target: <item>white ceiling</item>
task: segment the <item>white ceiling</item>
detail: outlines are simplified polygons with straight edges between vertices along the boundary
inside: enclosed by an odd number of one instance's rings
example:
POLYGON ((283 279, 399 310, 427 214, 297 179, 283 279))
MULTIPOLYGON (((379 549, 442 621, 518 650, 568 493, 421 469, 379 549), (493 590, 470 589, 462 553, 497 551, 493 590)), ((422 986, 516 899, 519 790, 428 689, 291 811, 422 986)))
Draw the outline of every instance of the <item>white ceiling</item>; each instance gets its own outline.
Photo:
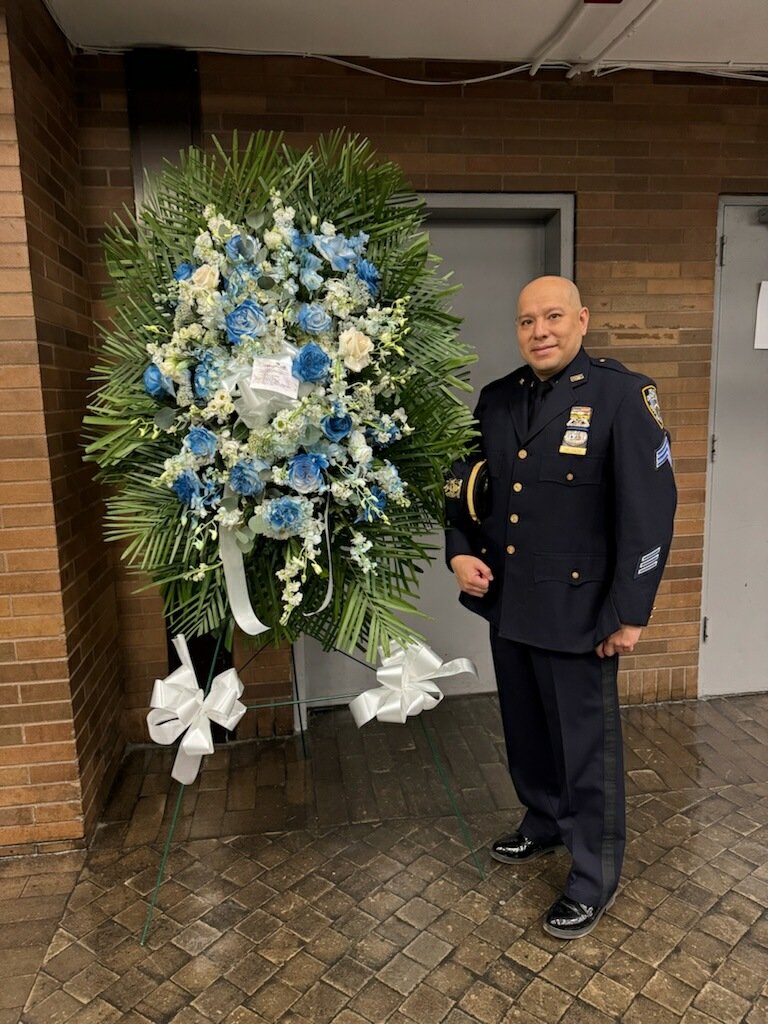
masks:
POLYGON ((564 63, 585 70, 605 71, 620 66, 674 66, 715 70, 724 73, 768 70, 768 0, 623 0, 619 3, 585 3, 581 0, 215 0, 44 0, 71 44, 84 49, 122 50, 137 46, 156 45, 229 52, 321 54, 361 58, 428 58, 531 63, 545 51, 546 63, 564 63), (559 31, 570 22, 572 27, 558 40, 559 31), (596 69, 589 65, 600 57, 596 69))

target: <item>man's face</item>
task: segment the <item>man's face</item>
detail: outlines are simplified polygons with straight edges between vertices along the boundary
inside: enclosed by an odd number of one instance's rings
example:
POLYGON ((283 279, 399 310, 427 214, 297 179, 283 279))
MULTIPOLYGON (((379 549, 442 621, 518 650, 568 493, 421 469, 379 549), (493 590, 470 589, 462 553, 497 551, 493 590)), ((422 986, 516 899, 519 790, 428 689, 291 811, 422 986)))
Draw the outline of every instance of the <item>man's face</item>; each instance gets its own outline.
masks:
POLYGON ((546 379, 556 374, 570 363, 577 353, 588 328, 589 313, 586 307, 581 306, 575 286, 562 278, 546 277, 534 281, 523 289, 518 300, 517 331, 518 342, 522 356, 540 379, 546 379))

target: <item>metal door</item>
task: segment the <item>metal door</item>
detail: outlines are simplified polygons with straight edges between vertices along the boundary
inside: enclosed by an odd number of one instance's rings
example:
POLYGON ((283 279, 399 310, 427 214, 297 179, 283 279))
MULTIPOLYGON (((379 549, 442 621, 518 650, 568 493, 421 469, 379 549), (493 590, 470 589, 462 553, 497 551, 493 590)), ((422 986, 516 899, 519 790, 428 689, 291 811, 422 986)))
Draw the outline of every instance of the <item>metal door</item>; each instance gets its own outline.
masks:
MULTIPOLYGON (((452 299, 453 310, 463 318, 462 337, 477 349, 480 361, 471 369, 474 392, 467 400, 473 406, 482 385, 510 371, 520 363, 514 324, 517 292, 530 279, 545 271, 546 223, 530 220, 446 219, 433 215, 428 224, 432 250, 444 258, 441 270, 454 272, 454 279, 464 286, 452 299)), ((428 643, 445 661, 459 656, 471 658, 479 668, 476 682, 466 677, 440 682, 445 693, 491 691, 495 686, 490 656, 487 622, 458 605, 456 582, 440 556, 427 568, 421 582, 419 606, 432 620, 413 619, 414 626, 425 635, 428 643)), ((372 672, 339 653, 324 653, 317 642, 306 636, 295 646, 300 693, 308 699, 358 692, 376 683, 372 672)), ((442 550, 442 534, 431 539, 442 550)))
POLYGON ((768 505, 768 349, 754 348, 757 307, 760 281, 768 281, 768 224, 761 219, 768 214, 768 197, 734 197, 721 200, 720 219, 722 266, 718 268, 716 329, 714 347, 711 458, 709 469, 707 530, 704 565, 703 622, 700 667, 700 694, 711 695, 768 690, 768 529, 765 522, 768 505))

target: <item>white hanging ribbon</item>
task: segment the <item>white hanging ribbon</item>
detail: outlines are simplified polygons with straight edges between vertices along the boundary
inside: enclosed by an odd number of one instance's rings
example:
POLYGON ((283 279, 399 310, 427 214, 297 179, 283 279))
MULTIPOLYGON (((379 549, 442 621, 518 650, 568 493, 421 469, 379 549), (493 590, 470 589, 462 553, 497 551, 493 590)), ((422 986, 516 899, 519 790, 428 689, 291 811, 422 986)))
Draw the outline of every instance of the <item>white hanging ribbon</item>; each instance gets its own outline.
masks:
MULTIPOLYGON (((248 635, 256 636, 272 628, 259 620, 254 611, 249 596, 242 551, 238 547, 234 529, 219 525, 219 551, 224 572, 227 595, 234 618, 241 630, 248 635)), ((225 498, 228 491, 225 487, 225 498)))
POLYGON ((155 681, 151 701, 151 709, 147 717, 150 736, 157 743, 170 745, 184 732, 172 769, 172 777, 183 784, 191 784, 197 776, 203 755, 212 753, 214 749, 211 732, 211 721, 215 722, 229 730, 235 727, 247 710, 239 699, 243 692, 243 685, 235 669, 231 668, 219 674, 213 679, 208 696, 204 697, 198 682, 185 637, 181 634, 172 640, 181 661, 181 666, 164 679, 155 681))
POLYGON ((433 708, 444 698, 442 692, 432 680, 468 673, 477 676, 477 671, 473 662, 465 658, 457 658, 445 663, 426 643, 411 644, 405 649, 396 644, 392 644, 392 654, 388 657, 382 657, 381 667, 377 669, 376 676, 380 686, 363 692, 350 702, 349 707, 357 726, 360 727, 375 717, 379 721, 403 724, 408 717, 433 708))

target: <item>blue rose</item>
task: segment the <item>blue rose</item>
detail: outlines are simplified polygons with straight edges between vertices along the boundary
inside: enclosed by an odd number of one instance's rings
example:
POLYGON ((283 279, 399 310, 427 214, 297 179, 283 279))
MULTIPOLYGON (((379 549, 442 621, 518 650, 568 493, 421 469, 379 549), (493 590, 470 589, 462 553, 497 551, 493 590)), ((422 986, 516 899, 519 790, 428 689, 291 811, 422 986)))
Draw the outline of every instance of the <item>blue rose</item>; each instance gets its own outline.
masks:
POLYGON ((334 270, 346 273, 352 263, 357 257, 357 253, 344 236, 340 235, 331 236, 319 235, 314 235, 314 245, 317 250, 331 265, 334 270))
POLYGON ((232 344, 237 345, 241 343, 243 336, 257 337, 265 332, 267 319, 262 309, 257 302, 252 299, 246 299, 227 315, 225 319, 228 339, 232 344))
POLYGON ((258 244, 252 236, 236 234, 225 245, 226 254, 231 263, 236 263, 244 259, 252 259, 258 250, 258 244))
POLYGON ((380 273, 377 267, 371 262, 365 259, 361 259, 357 264, 356 271, 358 278, 364 282, 373 296, 377 295, 379 288, 380 273))
POLYGON ((213 364, 210 356, 206 354, 194 370, 193 379, 193 388, 195 396, 201 400, 208 401, 211 391, 214 390, 216 381, 213 364))
POLYGON ((161 373, 160 369, 154 364, 150 364, 145 370, 143 376, 144 388, 149 395, 155 398, 160 398, 166 395, 174 396, 174 387, 172 382, 168 377, 161 373))
POLYGON ((361 256, 369 239, 369 235, 361 231, 357 235, 349 237, 348 242, 350 247, 359 258, 361 256))
POLYGON ((202 493, 202 484, 196 473, 192 470, 188 469, 179 475, 173 483, 171 489, 180 501, 184 504, 191 506, 193 502, 201 497, 202 493))
POLYGON ((285 537, 297 534, 301 529, 304 520, 305 508, 304 502, 300 499, 285 496, 265 503, 264 508, 264 520, 269 529, 279 536, 285 537))
POLYGON ((327 354, 313 341, 301 348, 293 360, 292 367, 292 374, 302 382, 315 382, 323 380, 327 375, 330 365, 330 360, 327 354))
POLYGON ((300 260, 299 278, 302 285, 310 291, 314 291, 320 288, 323 283, 323 277, 316 272, 322 265, 322 260, 310 252, 305 250, 301 253, 300 260))
POLYGON ((227 281, 227 293, 230 299, 234 301, 238 301, 241 295, 248 290, 250 283, 258 279, 260 272, 257 268, 250 264, 244 263, 240 263, 233 271, 227 281))
POLYGON ((326 437, 333 442, 337 442, 341 440, 351 432, 352 426, 352 421, 349 415, 327 415, 321 420, 320 425, 326 437))
POLYGON ((217 443, 217 436, 206 428, 201 426, 195 426, 189 432, 184 441, 185 446, 198 458, 212 459, 216 453, 217 443))
POLYGON ((320 491, 324 489, 324 481, 322 471, 328 467, 329 461, 326 456, 316 453, 307 453, 294 456, 288 461, 288 483, 293 489, 302 494, 320 491))
POLYGON ((316 303, 310 304, 304 303, 300 306, 297 316, 297 321, 302 330, 308 333, 312 333, 317 334, 327 330, 331 327, 332 321, 331 317, 323 307, 316 303))
POLYGON ((269 468, 268 464, 261 460, 256 459, 252 460, 241 460, 232 468, 229 478, 229 484, 232 490, 243 495, 255 497, 260 496, 264 489, 264 483, 260 476, 260 472, 269 468))
POLYGON ((382 516, 386 503, 386 496, 383 490, 375 485, 370 486, 370 497, 362 511, 357 516, 355 522, 363 522, 370 523, 382 516))
POLYGON ((290 234, 290 247, 295 252, 300 252, 309 248, 313 243, 313 235, 304 234, 295 227, 290 234))
POLYGON ((187 262, 183 262, 176 269, 173 276, 178 281, 188 280, 193 274, 195 269, 194 265, 187 262))
POLYGON ((226 255, 231 262, 236 262, 240 256, 239 248, 238 248, 241 236, 237 233, 226 243, 225 248, 226 255))

